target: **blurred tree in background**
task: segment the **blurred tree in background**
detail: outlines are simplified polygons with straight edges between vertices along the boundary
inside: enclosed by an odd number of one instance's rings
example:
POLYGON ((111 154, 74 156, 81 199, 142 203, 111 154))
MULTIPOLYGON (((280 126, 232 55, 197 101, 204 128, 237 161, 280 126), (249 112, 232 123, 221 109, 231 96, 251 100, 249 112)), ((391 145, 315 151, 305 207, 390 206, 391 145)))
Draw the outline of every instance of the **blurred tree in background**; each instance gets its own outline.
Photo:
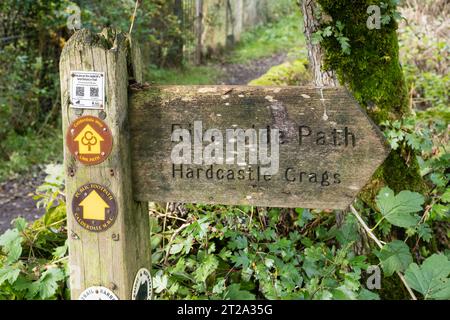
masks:
MULTIPOLYGON (((14 162, 18 150, 24 150, 24 145, 30 143, 31 139, 55 134, 55 128, 59 128, 59 116, 60 104, 58 66, 60 53, 65 43, 74 32, 69 23, 79 13, 80 26, 99 32, 105 27, 112 27, 125 32, 129 31, 135 4, 134 0, 93 1, 81 0, 77 1, 59 0, 44 1, 40 0, 2 0, 0 4, 0 161, 14 162)), ((181 64, 183 59, 175 59, 178 50, 182 50, 182 37, 179 18, 174 14, 176 1, 155 0, 153 1, 141 1, 133 31, 134 35, 143 46, 146 63, 151 63, 161 67, 172 61, 176 64, 181 64)), ((22 159, 21 166, 26 167, 27 163, 22 159)), ((21 158, 27 157, 24 153, 21 158)))
MULTIPOLYGON (((59 94, 57 89, 59 82, 57 75, 59 55, 65 39, 69 35, 65 25, 64 16, 59 14, 67 4, 65 0, 46 1, 4 0, 0 5, 0 135, 0 141, 5 140, 9 128, 20 135, 30 129, 35 129, 55 120, 57 116, 59 94)), ((0 150, 0 157, 4 158, 9 156, 0 150)))

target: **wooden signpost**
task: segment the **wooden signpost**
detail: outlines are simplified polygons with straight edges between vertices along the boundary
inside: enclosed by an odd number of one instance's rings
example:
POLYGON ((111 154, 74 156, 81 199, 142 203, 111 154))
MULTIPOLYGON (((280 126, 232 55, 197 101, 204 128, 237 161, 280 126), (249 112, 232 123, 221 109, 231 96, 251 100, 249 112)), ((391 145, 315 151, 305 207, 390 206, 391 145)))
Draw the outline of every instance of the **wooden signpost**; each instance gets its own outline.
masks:
MULTIPOLYGON (((134 198, 141 201, 186 202, 218 204, 335 209, 346 209, 389 153, 382 134, 343 87, 338 88, 278 87, 188 86, 142 87, 132 90, 129 108, 133 174, 134 198), (258 138, 261 129, 275 130, 279 136, 279 161, 277 174, 261 175, 262 164, 248 165, 250 151, 247 147, 245 162, 241 165, 235 161, 218 165, 194 164, 172 164, 171 151, 177 143, 170 140, 175 128, 186 128, 189 132, 192 148, 200 139, 202 150, 210 144, 204 137, 207 129, 216 128, 224 143, 218 147, 226 154, 226 132, 235 133, 240 129, 256 133, 258 138)), ((260 141, 256 138, 255 149, 260 141)))
POLYGON ((99 35, 83 30, 76 33, 65 46, 60 63, 63 121, 63 129, 66 133, 65 150, 66 186, 69 237, 70 265, 77 272, 71 276, 72 299, 86 298, 86 292, 110 291, 120 299, 151 297, 150 260, 150 235, 147 202, 185 202, 218 204, 339 209, 347 208, 390 152, 382 135, 345 88, 214 86, 143 86, 138 48, 122 34, 106 31, 99 35), (89 98, 86 93, 104 92, 104 105, 98 105, 98 97, 89 98), (85 109, 71 103, 77 99, 90 107, 85 109), (73 71, 83 75, 83 79, 72 80, 73 71), (99 77, 104 74, 104 81, 87 81, 99 77), (73 89, 82 84, 84 89, 73 89))

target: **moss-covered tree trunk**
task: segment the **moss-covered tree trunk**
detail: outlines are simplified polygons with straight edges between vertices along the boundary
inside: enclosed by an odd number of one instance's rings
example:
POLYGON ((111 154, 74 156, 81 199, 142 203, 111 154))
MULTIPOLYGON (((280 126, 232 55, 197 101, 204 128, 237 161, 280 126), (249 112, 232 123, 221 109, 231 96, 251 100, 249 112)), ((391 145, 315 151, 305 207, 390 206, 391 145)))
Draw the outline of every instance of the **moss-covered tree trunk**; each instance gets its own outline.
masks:
MULTIPOLYGON (((384 121, 402 118, 410 113, 408 100, 409 96, 399 59, 399 50, 397 34, 397 24, 393 16, 395 8, 391 5, 386 8, 381 8, 381 1, 371 0, 302 0, 301 5, 305 22, 305 34, 308 45, 310 62, 315 79, 315 84, 319 86, 326 85, 337 85, 336 81, 348 87, 360 104, 364 107, 371 118, 379 125, 384 121), (380 29, 368 29, 367 22, 370 16, 367 12, 370 5, 380 5, 383 23, 380 29), (318 45, 313 39, 318 39, 316 32, 322 30, 329 30, 322 34, 322 39, 318 45), (345 43, 350 45, 349 49, 344 50, 345 43)), ((426 187, 420 175, 419 169, 414 152, 406 146, 391 152, 385 163, 376 173, 372 181, 360 195, 363 200, 372 206, 374 197, 382 186, 387 185, 397 192, 407 189, 415 191, 423 191, 426 187)))

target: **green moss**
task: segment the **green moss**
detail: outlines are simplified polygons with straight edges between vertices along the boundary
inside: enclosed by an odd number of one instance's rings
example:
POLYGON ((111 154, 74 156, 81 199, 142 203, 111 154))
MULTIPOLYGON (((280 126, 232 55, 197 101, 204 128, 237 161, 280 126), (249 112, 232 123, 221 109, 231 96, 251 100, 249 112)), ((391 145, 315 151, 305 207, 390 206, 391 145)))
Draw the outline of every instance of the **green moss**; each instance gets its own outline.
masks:
POLYGON ((350 39, 351 53, 347 54, 343 53, 339 42, 333 37, 326 38, 322 44, 326 50, 325 68, 335 70, 341 83, 348 84, 355 97, 377 123, 390 119, 398 118, 408 113, 408 98, 407 89, 399 60, 398 38, 396 33, 397 23, 393 20, 387 25, 382 25, 381 29, 368 30, 366 23, 369 16, 366 11, 371 4, 380 4, 379 1, 367 0, 341 0, 337 1, 319 0, 323 10, 333 18, 332 24, 341 21, 344 25, 343 35, 350 39))
MULTIPOLYGON (((380 1, 370 0, 317 0, 324 12, 332 18, 331 22, 324 23, 323 27, 334 25, 339 21, 344 24, 343 35, 348 38, 351 46, 351 53, 347 54, 343 52, 340 44, 335 37, 329 37, 324 39, 321 44, 325 50, 325 68, 336 72, 340 82, 348 86, 359 103, 364 107, 371 118, 378 124, 386 120, 398 119, 409 114, 408 91, 399 58, 399 50, 397 32, 398 25, 393 18, 379 29, 370 30, 367 26, 368 15, 367 8, 371 5, 380 5, 380 1)), ((373 180, 363 193, 362 198, 369 203, 373 201, 373 197, 382 185, 388 185, 397 192, 407 189, 417 191, 425 191, 425 185, 420 174, 419 167, 414 153, 409 150, 403 150, 393 151, 384 164, 374 176, 373 180)))
POLYGON ((418 172, 421 172, 417 161, 411 161, 408 167, 404 160, 404 156, 400 154, 400 150, 395 150, 397 151, 392 151, 382 167, 382 174, 384 181, 388 182, 389 187, 390 187, 397 193, 405 189, 407 185, 407 189, 412 191, 419 192, 423 192, 426 190, 426 186, 423 180, 418 172))
POLYGON ((273 67, 265 74, 259 78, 254 80, 249 83, 249 85, 256 86, 262 86, 285 85, 303 85, 309 83, 311 80, 311 75, 308 71, 307 67, 308 63, 306 59, 299 59, 291 62, 287 62, 277 66, 273 67))

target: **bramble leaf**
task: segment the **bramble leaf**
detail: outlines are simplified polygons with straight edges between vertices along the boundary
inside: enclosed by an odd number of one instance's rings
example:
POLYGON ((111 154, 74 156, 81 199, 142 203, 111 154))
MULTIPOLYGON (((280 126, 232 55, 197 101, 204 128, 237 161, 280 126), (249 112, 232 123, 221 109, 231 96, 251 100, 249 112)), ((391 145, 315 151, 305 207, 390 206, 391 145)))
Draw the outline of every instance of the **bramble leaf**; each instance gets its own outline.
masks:
POLYGON ((445 255, 439 254, 435 254, 425 260, 421 266, 419 266, 415 263, 411 264, 405 273, 405 279, 409 286, 423 295, 425 299, 450 299, 450 281, 449 277, 450 271, 450 261, 445 255))
POLYGON ((15 268, 11 266, 6 266, 0 269, 0 285, 1 285, 6 281, 7 281, 12 285, 17 279, 20 273, 20 269, 19 268, 15 268))
POLYGON ((66 240, 65 244, 62 246, 57 247, 53 252, 53 257, 57 259, 61 259, 62 258, 66 255, 68 248, 68 241, 66 240))
POLYGON ((445 192, 444 193, 441 198, 442 202, 449 203, 450 203, 450 188, 447 188, 445 192))
POLYGON ((47 299, 55 295, 57 289, 60 281, 64 280, 64 274, 61 269, 55 268, 50 268, 43 273, 39 280, 39 290, 40 294, 39 294, 41 299, 47 299))
POLYGON ((384 218, 392 224, 399 227, 408 228, 417 225, 420 219, 417 215, 412 214, 422 210, 422 205, 424 202, 424 197, 419 193, 408 191, 402 191, 396 195, 394 195, 394 191, 387 187, 381 189, 376 198, 376 202, 384 218))
POLYGON ((22 242, 22 238, 17 229, 8 229, 4 234, 0 236, 0 247, 3 247, 3 251, 7 254, 6 264, 14 263, 16 261, 20 258, 22 252, 22 248, 21 244, 22 242))
POLYGON ((246 290, 241 290, 241 285, 239 284, 233 284, 229 286, 227 291, 225 295, 225 299, 228 300, 254 300, 257 298, 253 294, 246 290))
POLYGON ((381 261, 382 267, 384 272, 387 276, 391 276, 394 272, 399 271, 404 271, 413 261, 409 248, 404 242, 399 240, 395 240, 387 244, 382 248, 378 254, 378 256, 381 261))

